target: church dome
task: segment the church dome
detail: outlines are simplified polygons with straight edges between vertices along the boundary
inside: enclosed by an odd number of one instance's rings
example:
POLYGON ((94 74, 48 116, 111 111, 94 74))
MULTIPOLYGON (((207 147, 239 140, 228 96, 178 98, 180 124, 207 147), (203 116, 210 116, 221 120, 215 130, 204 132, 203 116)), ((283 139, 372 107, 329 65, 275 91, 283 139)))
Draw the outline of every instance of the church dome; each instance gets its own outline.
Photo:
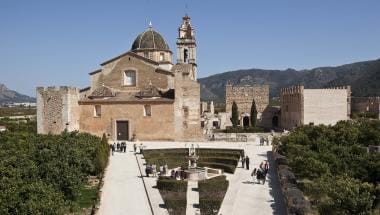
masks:
POLYGON ((140 34, 138 36, 133 43, 131 49, 132 51, 137 50, 145 49, 156 50, 161 50, 170 51, 169 47, 167 43, 161 34, 156 31, 150 26, 147 30, 140 34))

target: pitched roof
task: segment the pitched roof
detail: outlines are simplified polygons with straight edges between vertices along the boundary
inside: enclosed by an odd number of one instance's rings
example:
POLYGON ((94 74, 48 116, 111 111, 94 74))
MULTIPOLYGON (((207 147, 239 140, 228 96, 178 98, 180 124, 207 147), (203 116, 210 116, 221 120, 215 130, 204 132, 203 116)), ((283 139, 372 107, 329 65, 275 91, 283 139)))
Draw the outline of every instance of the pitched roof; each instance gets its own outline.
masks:
POLYGON ((94 98, 98 98, 111 97, 115 96, 111 89, 107 87, 103 86, 102 86, 100 87, 99 87, 92 92, 92 93, 87 97, 91 99, 94 98))
POLYGON ((131 51, 127 51, 129 52, 126 52, 120 55, 109 60, 104 62, 101 64, 99 65, 103 66, 109 63, 118 59, 127 55, 129 55, 133 57, 137 58, 153 65, 159 66, 158 65, 160 64, 157 62, 152 60, 139 55, 131 51))

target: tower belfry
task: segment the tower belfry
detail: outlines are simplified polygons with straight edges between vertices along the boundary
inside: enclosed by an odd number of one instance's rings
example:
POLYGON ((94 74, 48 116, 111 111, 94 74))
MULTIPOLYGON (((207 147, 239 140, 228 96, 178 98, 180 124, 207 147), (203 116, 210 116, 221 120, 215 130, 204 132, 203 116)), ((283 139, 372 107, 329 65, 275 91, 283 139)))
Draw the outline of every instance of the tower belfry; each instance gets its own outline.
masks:
POLYGON ((177 63, 192 64, 196 65, 196 42, 195 37, 194 28, 192 28, 190 21, 190 17, 186 14, 183 18, 182 23, 178 30, 179 34, 178 33, 177 44, 177 63))

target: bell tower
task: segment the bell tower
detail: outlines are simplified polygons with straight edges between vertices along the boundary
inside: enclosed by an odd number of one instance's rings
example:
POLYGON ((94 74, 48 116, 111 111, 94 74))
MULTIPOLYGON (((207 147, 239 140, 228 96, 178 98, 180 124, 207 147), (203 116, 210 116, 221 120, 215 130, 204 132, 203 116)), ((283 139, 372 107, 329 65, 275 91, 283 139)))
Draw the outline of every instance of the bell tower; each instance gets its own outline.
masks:
POLYGON ((177 63, 184 64, 192 64, 196 67, 196 42, 195 37, 194 28, 192 28, 190 21, 190 17, 186 14, 183 18, 182 23, 178 30, 179 34, 178 33, 177 44, 177 63))

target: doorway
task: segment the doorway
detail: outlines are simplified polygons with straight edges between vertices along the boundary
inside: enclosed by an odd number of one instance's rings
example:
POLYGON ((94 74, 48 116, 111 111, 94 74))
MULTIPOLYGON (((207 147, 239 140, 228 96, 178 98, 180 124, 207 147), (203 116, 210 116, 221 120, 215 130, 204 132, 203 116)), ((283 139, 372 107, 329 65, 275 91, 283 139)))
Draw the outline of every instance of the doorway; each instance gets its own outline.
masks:
POLYGON ((116 135, 118 141, 121 140, 129 140, 129 122, 127 121, 117 121, 116 124, 116 129, 117 127, 116 132, 117 132, 116 135))
POLYGON ((250 122, 249 124, 249 122, 250 120, 248 116, 244 116, 246 117, 243 117, 243 127, 249 127, 250 122))
POLYGON ((272 119, 272 127, 276 128, 277 126, 278 128, 278 116, 274 116, 272 119))

